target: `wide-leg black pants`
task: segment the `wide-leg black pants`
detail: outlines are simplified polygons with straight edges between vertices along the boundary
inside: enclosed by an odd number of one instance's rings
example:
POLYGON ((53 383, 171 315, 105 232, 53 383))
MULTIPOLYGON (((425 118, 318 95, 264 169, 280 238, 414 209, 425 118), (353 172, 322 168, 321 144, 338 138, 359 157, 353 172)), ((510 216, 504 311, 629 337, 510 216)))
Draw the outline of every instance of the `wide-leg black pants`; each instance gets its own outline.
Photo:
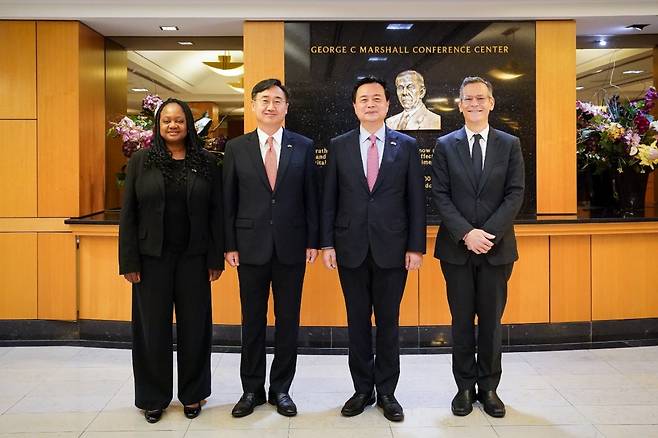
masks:
POLYGON ((502 331, 501 320, 507 300, 507 283, 512 273, 513 263, 495 266, 488 263, 484 256, 471 255, 465 265, 459 265, 441 262, 441 267, 446 281, 448 301, 452 317, 452 336, 453 340, 452 367, 455 380, 459 390, 472 389, 476 383, 480 390, 495 390, 498 386, 502 372, 501 361, 502 331), (474 321, 476 314, 478 318, 477 341, 474 321))
POLYGON ((394 394, 400 374, 399 351, 399 311, 408 272, 405 268, 386 269, 377 266, 369 252, 363 263, 356 268, 338 267, 339 276, 346 304, 348 324, 349 348, 349 366, 355 390, 359 393, 368 394, 376 388, 378 393, 384 395, 394 394), (376 356, 373 355, 371 318, 374 311, 376 326, 376 356))
POLYGON ((211 379, 210 358, 212 338, 212 321, 210 285, 205 255, 189 255, 164 252, 161 257, 142 256, 141 282, 133 285, 133 308, 132 321, 133 343, 132 355, 135 384, 135 405, 142 409, 166 408, 172 399, 173 358, 172 353, 172 313, 175 306, 176 318, 178 380, 178 399, 184 404, 193 404, 210 396, 211 379))
POLYGON ((274 254, 272 258, 267 264, 257 265, 241 263, 238 268, 242 317, 242 341, 240 374, 244 392, 264 394, 266 370, 266 333, 268 300, 271 283, 273 295, 275 322, 275 346, 274 359, 271 367, 269 393, 288 393, 296 370, 297 350, 297 342, 299 329, 301 298, 306 263, 282 264, 274 254))

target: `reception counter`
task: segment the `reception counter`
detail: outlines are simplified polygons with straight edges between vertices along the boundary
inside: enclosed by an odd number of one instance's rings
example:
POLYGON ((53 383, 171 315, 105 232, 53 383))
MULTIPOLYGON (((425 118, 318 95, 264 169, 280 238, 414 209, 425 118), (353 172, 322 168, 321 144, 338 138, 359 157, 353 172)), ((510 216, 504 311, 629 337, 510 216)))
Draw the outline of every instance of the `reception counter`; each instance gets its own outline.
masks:
MULTIPOLYGON (((655 272, 658 243, 658 218, 653 210, 648 210, 638 217, 611 217, 610 213, 582 210, 575 217, 520 217, 515 224, 520 256, 510 279, 508 301, 503 320, 505 327, 504 343, 508 349, 531 348, 558 348, 628 342, 652 343, 658 336, 658 283, 655 272)), ((2 342, 30 338, 78 339, 89 342, 115 342, 128 346, 131 296, 130 285, 118 274, 117 257, 118 211, 108 211, 90 216, 65 220, 66 226, 76 241, 75 263, 77 319, 47 329, 46 322, 33 321, 31 330, 39 334, 26 333, 26 324, 3 322, 10 331, 2 336, 2 342)), ((443 279, 438 261, 432 257, 438 225, 429 225, 427 231, 427 253, 420 270, 409 275, 401 308, 401 342, 406 351, 433 351, 450 347, 450 316, 443 279)), ((317 351, 344 351, 347 341, 345 308, 337 273, 328 270, 318 261, 307 268, 302 301, 300 347, 317 351)), ((213 319, 215 326, 215 344, 220 348, 234 348, 240 344, 240 312, 237 271, 229 267, 213 286, 213 319)), ((269 323, 274 322, 270 309, 269 323)))

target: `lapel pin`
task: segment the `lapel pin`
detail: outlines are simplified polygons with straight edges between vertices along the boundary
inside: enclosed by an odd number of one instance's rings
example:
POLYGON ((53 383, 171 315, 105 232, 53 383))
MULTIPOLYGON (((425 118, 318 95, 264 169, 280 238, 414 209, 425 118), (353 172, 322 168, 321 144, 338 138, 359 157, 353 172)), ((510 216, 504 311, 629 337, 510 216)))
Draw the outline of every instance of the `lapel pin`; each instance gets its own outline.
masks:
POLYGON ((195 173, 197 172, 197 169, 196 168, 192 168, 191 171, 195 173))
POLYGON ((393 146, 395 146, 398 144, 394 141, 392 141, 389 143, 393 146))
POLYGON ((287 148, 292 148, 293 147, 290 143, 289 145, 288 143, 287 148))

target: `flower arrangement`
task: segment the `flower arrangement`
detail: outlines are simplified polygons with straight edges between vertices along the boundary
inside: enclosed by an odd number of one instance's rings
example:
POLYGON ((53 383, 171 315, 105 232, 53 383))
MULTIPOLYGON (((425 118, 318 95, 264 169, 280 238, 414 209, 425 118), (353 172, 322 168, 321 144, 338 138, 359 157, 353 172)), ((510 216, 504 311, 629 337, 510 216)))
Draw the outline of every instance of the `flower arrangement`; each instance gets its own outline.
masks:
POLYGON ((601 107, 586 102, 576 101, 577 119, 577 143, 578 167, 580 171, 588 169, 598 174, 606 170, 622 173, 628 170, 638 173, 648 173, 658 166, 658 124, 649 113, 658 99, 658 93, 654 87, 650 87, 643 98, 623 103, 616 94, 606 101, 606 105, 601 107))

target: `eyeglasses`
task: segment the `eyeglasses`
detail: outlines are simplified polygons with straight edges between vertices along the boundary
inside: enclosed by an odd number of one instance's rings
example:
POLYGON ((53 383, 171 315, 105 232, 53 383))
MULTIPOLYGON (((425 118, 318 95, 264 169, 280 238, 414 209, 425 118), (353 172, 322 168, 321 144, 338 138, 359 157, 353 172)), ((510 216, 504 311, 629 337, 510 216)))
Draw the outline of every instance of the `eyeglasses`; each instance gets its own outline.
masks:
POLYGON ((272 105, 275 107, 279 107, 286 103, 286 101, 282 99, 276 99, 272 100, 264 98, 260 98, 262 99, 256 99, 255 101, 260 105, 266 107, 272 105))
POLYGON ((484 104, 488 99, 491 99, 491 96, 474 96, 476 97, 471 96, 468 96, 461 98, 461 101, 466 104, 469 104, 476 103, 480 105, 484 104))

